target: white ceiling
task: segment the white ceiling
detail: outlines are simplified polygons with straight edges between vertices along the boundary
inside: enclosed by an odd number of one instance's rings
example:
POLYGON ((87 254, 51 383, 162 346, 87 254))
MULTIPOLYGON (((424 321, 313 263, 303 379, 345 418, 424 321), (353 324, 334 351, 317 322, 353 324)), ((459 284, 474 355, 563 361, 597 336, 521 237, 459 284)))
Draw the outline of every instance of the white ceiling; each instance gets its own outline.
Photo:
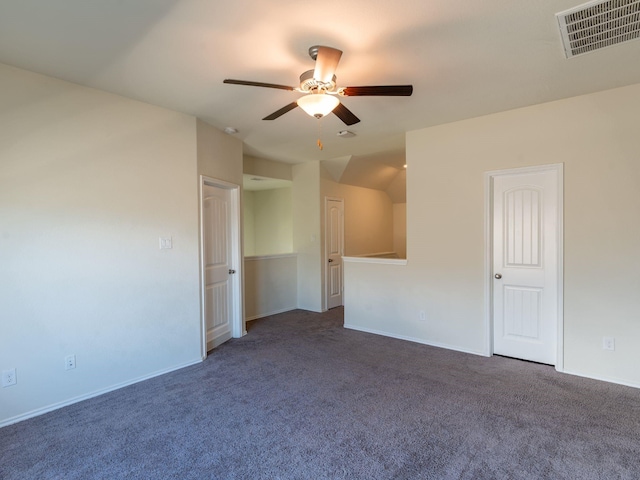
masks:
POLYGON ((321 2, 280 0, 263 1, 175 0, 0 0, 0 62, 116 93, 197 116, 218 128, 236 127, 249 155, 294 163, 347 156, 363 156, 404 149, 404 132, 429 126, 640 82, 640 40, 566 60, 554 14, 582 3, 574 0, 483 0, 474 2, 467 0, 326 0, 321 2), (261 121, 263 117, 296 99, 299 94, 280 90, 222 84, 225 77, 298 86, 298 75, 314 66, 306 51, 316 43, 344 50, 337 72, 339 86, 414 84, 413 97, 350 97, 342 100, 362 121, 348 128, 332 115, 322 120, 323 151, 316 149, 317 121, 298 108, 274 121, 261 121), (347 128, 358 135, 354 138, 338 138, 336 133, 347 128))

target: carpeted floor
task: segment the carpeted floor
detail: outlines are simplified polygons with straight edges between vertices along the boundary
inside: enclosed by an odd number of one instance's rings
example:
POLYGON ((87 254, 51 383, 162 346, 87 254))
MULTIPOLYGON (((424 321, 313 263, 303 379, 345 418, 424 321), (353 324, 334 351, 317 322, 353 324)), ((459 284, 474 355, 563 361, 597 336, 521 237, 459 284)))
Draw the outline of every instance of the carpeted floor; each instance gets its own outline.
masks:
POLYGON ((247 337, 232 340, 212 352, 205 362, 10 426, 0 429, 0 479, 494 479, 640 479, 640 390, 561 374, 550 367, 499 357, 485 358, 343 329, 341 308, 323 314, 295 311, 251 322, 247 337))

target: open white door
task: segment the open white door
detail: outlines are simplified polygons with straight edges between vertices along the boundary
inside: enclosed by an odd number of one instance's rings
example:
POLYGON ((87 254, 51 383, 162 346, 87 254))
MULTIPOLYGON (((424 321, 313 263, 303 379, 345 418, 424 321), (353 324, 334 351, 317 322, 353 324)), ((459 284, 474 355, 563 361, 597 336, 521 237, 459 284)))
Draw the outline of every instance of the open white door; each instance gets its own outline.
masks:
POLYGON ((561 224, 560 198, 561 186, 559 168, 542 168, 538 169, 516 170, 493 175, 492 239, 493 243, 492 287, 493 293, 493 353, 502 355, 554 365, 558 362, 559 308, 561 300, 559 265, 561 246, 560 240, 561 224))
POLYGON ((242 333, 240 273, 239 196, 239 187, 215 180, 203 178, 201 185, 202 244, 203 280, 203 305, 204 355, 210 350, 230 339, 232 336, 239 337, 242 333))
POLYGON ((327 309, 329 309, 343 305, 343 274, 342 257, 344 253, 344 199, 332 198, 327 197, 325 200, 325 244, 326 260, 325 281, 326 301, 327 309))

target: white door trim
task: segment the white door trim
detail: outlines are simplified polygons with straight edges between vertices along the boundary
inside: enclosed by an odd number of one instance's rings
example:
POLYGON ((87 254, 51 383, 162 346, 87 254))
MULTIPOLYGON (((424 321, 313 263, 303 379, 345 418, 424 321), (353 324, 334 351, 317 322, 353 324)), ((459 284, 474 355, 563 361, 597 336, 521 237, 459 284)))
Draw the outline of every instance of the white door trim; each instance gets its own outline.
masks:
MULTIPOLYGON (((339 201, 342 205, 341 230, 342 234, 341 245, 342 256, 344 256, 344 215, 345 205, 344 198, 328 196, 324 196, 324 209, 323 230, 322 234, 323 238, 323 252, 322 259, 324 266, 322 271, 323 273, 323 286, 322 311, 328 311, 328 300, 329 290, 327 286, 329 280, 328 269, 328 259, 327 230, 327 224, 328 202, 331 201, 339 201)), ((341 268, 342 278, 341 284, 343 288, 343 305, 344 303, 344 267, 341 268)))
POLYGON ((246 334, 243 307, 243 264, 241 234, 240 186, 232 183, 206 176, 200 174, 199 191, 199 205, 200 217, 199 221, 200 237, 199 255, 200 259, 201 342, 201 354, 203 361, 207 355, 207 331, 205 313, 205 289, 204 240, 204 210, 203 206, 204 198, 204 185, 222 188, 230 191, 231 201, 231 213, 230 211, 232 247, 231 251, 233 268, 237 273, 231 277, 232 295, 230 313, 232 317, 231 323, 232 327, 232 338, 239 338, 246 334))
POLYGON ((492 275, 493 255, 493 241, 492 237, 493 227, 493 178, 503 175, 538 173, 552 170, 557 172, 558 178, 558 228, 557 237, 558 247, 557 270, 557 297, 558 301, 557 310, 557 351, 555 369, 560 372, 564 371, 563 310, 563 228, 564 224, 563 217, 563 163, 508 169, 485 172, 484 191, 485 198, 484 213, 485 222, 484 229, 485 238, 484 285, 485 306, 484 311, 485 335, 485 353, 487 357, 493 355, 493 279, 492 275))

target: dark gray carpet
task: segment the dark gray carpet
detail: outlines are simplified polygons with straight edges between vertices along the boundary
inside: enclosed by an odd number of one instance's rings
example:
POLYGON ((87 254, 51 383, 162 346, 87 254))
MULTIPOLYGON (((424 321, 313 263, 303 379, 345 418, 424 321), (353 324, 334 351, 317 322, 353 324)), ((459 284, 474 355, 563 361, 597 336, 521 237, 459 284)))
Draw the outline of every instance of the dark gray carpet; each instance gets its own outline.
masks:
POLYGON ((158 377, 0 430, 0 478, 5 479, 368 479, 640 479, 640 390, 559 374, 551 367, 498 357, 484 358, 343 329, 341 308, 324 314, 295 311, 252 322, 247 337, 232 340, 214 351, 204 363, 158 377))

